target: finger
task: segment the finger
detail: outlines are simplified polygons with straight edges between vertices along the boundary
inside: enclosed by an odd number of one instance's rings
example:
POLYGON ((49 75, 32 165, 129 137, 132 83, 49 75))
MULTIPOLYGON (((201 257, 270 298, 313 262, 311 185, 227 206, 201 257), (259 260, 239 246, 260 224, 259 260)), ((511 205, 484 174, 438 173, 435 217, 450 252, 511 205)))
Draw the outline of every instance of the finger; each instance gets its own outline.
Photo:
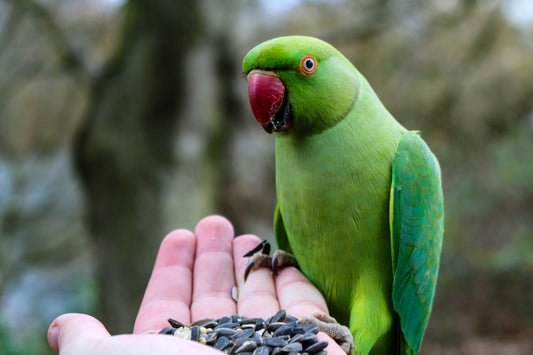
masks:
MULTIPOLYGON (((326 303, 322 295, 318 290, 298 269, 292 267, 288 267, 282 269, 275 281, 278 296, 281 308, 285 309, 287 313, 296 317, 301 317, 319 312, 329 314, 326 303)), ((341 355, 346 354, 331 337, 321 331, 317 335, 321 341, 326 340, 329 344, 325 349, 328 354, 341 355)))
POLYGON ((49 344, 55 352, 61 351, 67 353, 75 353, 76 349, 85 349, 87 353, 91 353, 91 349, 94 344, 98 344, 101 340, 110 336, 109 332, 105 328, 98 320, 88 315, 71 313, 60 316, 53 321, 49 328, 47 336, 49 344))
POLYGON ((286 267, 281 270, 278 276, 275 280, 276 289, 281 308, 286 310, 288 314, 298 317, 311 314, 318 312, 329 314, 326 303, 322 295, 298 269, 291 267, 286 267))
POLYGON ((218 318, 225 315, 230 315, 236 313, 236 304, 232 297, 232 289, 235 284, 233 264, 232 241, 234 234, 233 228, 230 222, 221 216, 209 216, 200 221, 196 227, 195 234, 197 241, 197 245, 194 269, 194 275, 193 294, 191 308, 191 320, 194 321, 206 318, 218 318))
POLYGON ((173 318, 187 324, 191 321, 189 309, 191 302, 193 269, 196 244, 196 239, 190 231, 184 230, 175 230, 165 237, 161 244, 151 277, 149 282, 135 322, 134 333, 141 333, 153 329, 158 330, 168 325, 165 319, 173 318))
POLYGON ((237 282, 238 292, 238 314, 250 317, 255 317, 268 318, 277 312, 280 308, 279 304, 277 300, 275 285, 271 271, 266 268, 262 268, 252 271, 249 275, 246 282, 244 280, 244 271, 246 267, 247 258, 242 257, 245 253, 252 249, 260 243, 260 239, 252 235, 245 235, 237 237, 233 241, 233 254, 235 269, 235 277, 237 282))
POLYGON ((326 341, 328 342, 328 346, 324 349, 328 355, 346 355, 346 352, 328 335, 320 331, 317 335, 320 341, 326 341))

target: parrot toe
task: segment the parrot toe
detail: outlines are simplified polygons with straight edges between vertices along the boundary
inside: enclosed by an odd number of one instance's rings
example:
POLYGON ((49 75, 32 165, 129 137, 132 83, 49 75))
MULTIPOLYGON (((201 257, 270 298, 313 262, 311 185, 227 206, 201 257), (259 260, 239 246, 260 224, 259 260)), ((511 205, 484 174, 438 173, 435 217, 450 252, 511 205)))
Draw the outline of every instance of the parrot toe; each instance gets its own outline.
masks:
POLYGON ((265 254, 260 253, 256 253, 249 259, 248 263, 244 272, 244 281, 246 281, 251 271, 259 269, 260 267, 264 267, 271 268, 272 262, 272 258, 269 256, 265 254))
POLYGON ((340 347, 348 354, 354 349, 354 339, 352 334, 348 327, 342 325, 336 321, 336 319, 327 314, 323 313, 314 313, 314 314, 302 317, 299 321, 302 323, 312 324, 318 326, 319 330, 323 332, 328 335, 335 340, 340 347))
POLYGON ((245 282, 251 270, 256 270, 261 267, 265 267, 271 269, 274 275, 278 275, 278 270, 283 267, 292 266, 299 268, 297 260, 290 254, 282 250, 276 250, 272 258, 269 255, 271 248, 270 243, 266 240, 264 240, 254 248, 246 253, 243 257, 250 257, 244 273, 244 278, 245 282))
POLYGON ((285 267, 291 266, 295 267, 299 269, 299 266, 297 261, 293 255, 285 252, 285 251, 277 249, 273 254, 271 268, 274 275, 277 275, 280 268, 285 267))

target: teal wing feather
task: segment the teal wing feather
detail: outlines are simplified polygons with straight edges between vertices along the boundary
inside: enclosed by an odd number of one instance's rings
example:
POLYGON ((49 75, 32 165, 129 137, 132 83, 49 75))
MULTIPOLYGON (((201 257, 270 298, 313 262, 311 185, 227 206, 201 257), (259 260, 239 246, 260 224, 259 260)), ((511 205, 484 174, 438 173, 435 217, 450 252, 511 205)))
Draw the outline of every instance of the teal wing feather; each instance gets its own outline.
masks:
POLYGON ((392 261, 394 277, 393 282, 393 305, 400 318, 400 324, 403 335, 402 344, 402 353, 407 354, 418 353, 432 307, 438 273, 444 226, 443 211, 443 199, 439 164, 424 141, 420 138, 417 132, 409 132, 402 136, 393 162, 390 213, 392 261))
POLYGON ((284 250, 285 252, 293 254, 287 237, 287 236, 280 210, 279 203, 276 201, 274 216, 274 229, 277 245, 278 243, 278 249, 284 250))

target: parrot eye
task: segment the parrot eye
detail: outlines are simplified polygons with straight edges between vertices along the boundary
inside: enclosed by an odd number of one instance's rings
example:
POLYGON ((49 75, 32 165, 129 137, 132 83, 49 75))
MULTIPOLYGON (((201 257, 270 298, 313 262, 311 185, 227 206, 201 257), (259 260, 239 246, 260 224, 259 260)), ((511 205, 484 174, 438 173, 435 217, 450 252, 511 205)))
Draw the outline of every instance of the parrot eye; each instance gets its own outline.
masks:
POLYGON ((317 67, 316 59, 311 56, 305 56, 302 60, 300 66, 301 71, 306 74, 312 74, 316 71, 317 67))

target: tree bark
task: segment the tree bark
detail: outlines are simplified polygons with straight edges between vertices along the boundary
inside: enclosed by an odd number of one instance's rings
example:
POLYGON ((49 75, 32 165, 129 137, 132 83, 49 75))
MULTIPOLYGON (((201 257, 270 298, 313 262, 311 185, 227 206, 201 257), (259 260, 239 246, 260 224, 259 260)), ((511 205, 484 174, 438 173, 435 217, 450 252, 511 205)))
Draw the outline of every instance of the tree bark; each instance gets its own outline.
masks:
POLYGON ((130 332, 162 235, 162 173, 174 165, 172 149, 179 114, 185 94, 184 69, 187 55, 192 40, 199 28, 197 2, 184 0, 130 0, 125 6, 122 40, 114 55, 101 73, 92 83, 90 104, 86 118, 79 130, 74 145, 75 163, 86 195, 89 230, 94 243, 99 289, 99 317, 111 332, 130 332))

